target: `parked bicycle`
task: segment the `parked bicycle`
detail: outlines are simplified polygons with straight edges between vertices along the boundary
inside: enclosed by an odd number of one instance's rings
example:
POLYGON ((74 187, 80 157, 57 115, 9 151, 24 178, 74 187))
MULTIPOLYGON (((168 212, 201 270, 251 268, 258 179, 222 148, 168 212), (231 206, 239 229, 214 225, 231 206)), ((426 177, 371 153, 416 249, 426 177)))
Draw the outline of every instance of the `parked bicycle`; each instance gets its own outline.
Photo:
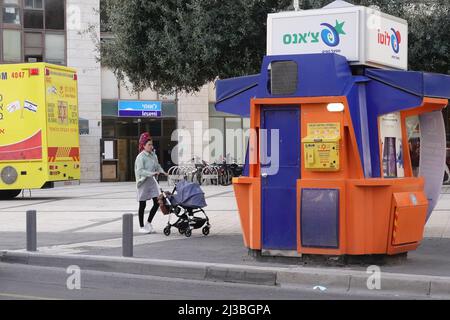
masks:
POLYGON ((238 177, 242 176, 242 175, 244 171, 244 165, 238 165, 237 163, 237 159, 235 158, 233 158, 233 162, 230 166, 230 168, 232 173, 232 177, 238 177))
POLYGON ((218 185, 227 186, 232 183, 232 178, 241 176, 243 172, 243 165, 238 165, 236 159, 232 159, 233 164, 228 164, 226 158, 222 158, 221 164, 213 163, 215 164, 209 164, 205 161, 198 158, 191 158, 191 163, 187 165, 174 166, 168 170, 169 177, 168 178, 169 185, 174 185, 180 181, 184 180, 196 183, 200 185, 218 185))
POLYGON ((204 169, 207 167, 208 167, 208 163, 207 163, 203 160, 201 160, 201 163, 197 163, 196 159, 194 158, 192 158, 193 166, 194 166, 192 171, 191 174, 191 182, 194 182, 200 184, 198 185, 202 185, 203 181, 203 177, 202 179, 204 169))
POLYGON ((233 173, 230 168, 226 161, 226 158, 223 158, 221 165, 219 165, 218 174, 218 183, 223 186, 227 186, 231 184, 232 183, 233 173))

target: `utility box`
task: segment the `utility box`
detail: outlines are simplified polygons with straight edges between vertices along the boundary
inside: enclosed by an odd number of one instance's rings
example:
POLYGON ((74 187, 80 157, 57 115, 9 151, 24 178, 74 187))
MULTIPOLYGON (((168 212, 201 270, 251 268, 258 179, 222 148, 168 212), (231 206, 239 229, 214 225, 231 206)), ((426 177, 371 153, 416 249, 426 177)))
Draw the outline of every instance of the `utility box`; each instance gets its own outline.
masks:
POLYGON ((361 6, 346 6, 338 8, 326 8, 315 10, 280 12, 268 15, 267 50, 267 55, 281 55, 327 53, 335 53, 346 57, 351 65, 363 65, 396 69, 407 70, 408 66, 408 26, 407 21, 381 12, 377 10, 361 6))

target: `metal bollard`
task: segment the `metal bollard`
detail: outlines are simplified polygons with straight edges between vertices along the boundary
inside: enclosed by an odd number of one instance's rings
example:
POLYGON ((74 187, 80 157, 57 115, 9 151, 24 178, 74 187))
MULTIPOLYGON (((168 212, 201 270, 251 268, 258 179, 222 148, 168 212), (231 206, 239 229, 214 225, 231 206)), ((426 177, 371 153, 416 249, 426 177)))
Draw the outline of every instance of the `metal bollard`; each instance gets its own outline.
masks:
POLYGON ((30 210, 26 212, 26 230, 27 236, 26 234, 27 239, 26 243, 27 251, 33 252, 37 251, 37 231, 36 233, 37 217, 36 219, 37 212, 34 210, 30 210))
POLYGON ((133 257, 133 214, 124 214, 123 217, 123 224, 122 241, 123 257, 133 257))

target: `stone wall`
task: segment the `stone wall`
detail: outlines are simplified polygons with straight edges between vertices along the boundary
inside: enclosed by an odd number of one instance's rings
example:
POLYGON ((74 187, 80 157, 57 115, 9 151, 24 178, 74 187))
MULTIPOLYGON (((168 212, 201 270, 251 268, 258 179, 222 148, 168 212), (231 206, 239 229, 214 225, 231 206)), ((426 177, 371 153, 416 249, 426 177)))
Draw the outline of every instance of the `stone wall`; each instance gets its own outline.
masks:
POLYGON ((89 182, 96 182, 100 181, 100 140, 102 135, 101 124, 101 68, 100 64, 97 60, 96 44, 92 37, 100 38, 100 17, 98 13, 99 7, 99 0, 67 0, 67 56, 68 66, 78 69, 79 105, 79 114, 80 118, 89 120, 89 135, 80 136, 81 154, 82 181, 89 182), (91 32, 87 31, 91 26, 91 32))

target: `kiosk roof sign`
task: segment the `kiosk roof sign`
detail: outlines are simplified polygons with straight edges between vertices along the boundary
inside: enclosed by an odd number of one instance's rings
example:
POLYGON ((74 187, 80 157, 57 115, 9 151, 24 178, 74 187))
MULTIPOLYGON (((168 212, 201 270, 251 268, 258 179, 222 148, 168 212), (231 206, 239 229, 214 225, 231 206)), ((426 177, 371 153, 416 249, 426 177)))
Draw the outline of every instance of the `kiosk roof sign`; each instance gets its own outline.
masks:
POLYGON ((408 27, 406 21, 380 12, 370 8, 359 6, 347 6, 343 7, 314 10, 282 12, 268 15, 267 47, 267 55, 305 54, 318 53, 335 53, 345 56, 350 63, 380 67, 384 67, 407 70, 408 60, 408 27))

